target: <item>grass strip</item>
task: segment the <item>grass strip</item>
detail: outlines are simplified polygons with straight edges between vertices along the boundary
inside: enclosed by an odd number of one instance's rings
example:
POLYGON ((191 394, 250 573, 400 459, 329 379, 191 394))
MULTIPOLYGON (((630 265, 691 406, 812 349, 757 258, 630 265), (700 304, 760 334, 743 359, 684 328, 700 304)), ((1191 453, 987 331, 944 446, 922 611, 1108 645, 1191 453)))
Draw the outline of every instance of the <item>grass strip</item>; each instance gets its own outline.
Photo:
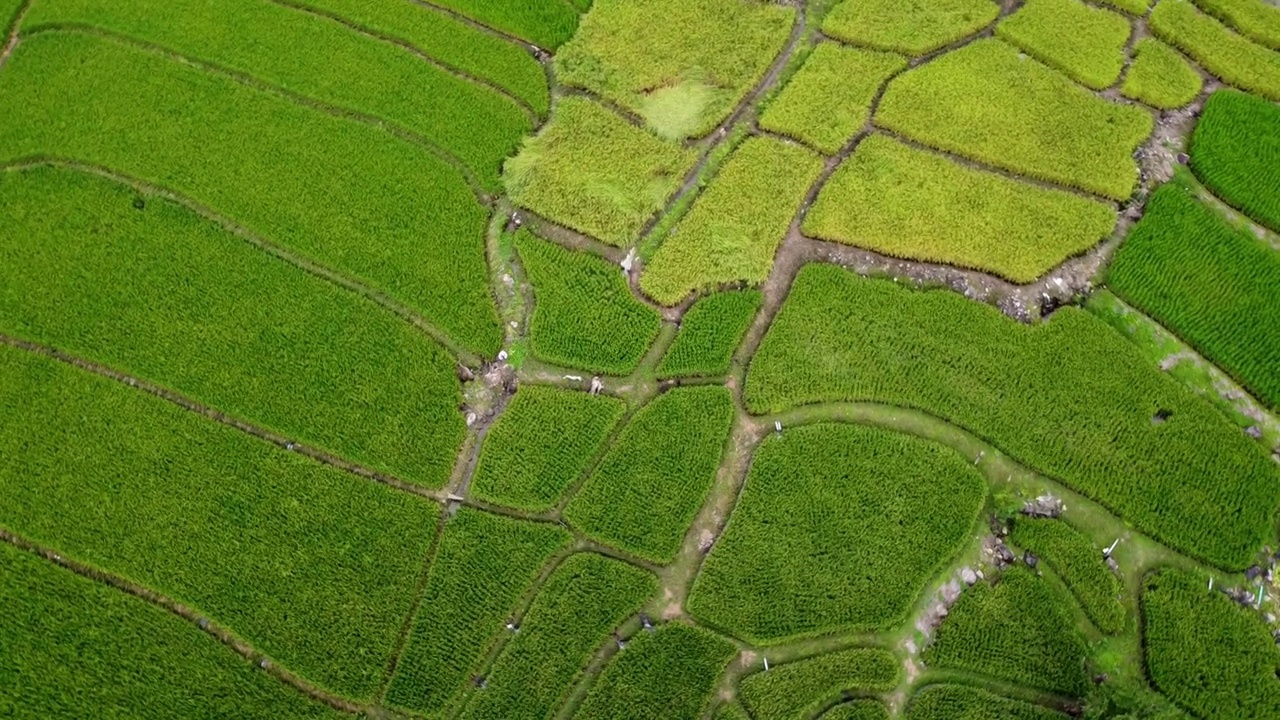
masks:
POLYGON ((910 699, 905 714, 906 720, 1065 720, 1070 716, 1036 705, 1000 696, 981 688, 955 684, 926 685, 910 699))
POLYGON ((754 290, 740 290, 712 294, 696 301, 684 315, 676 338, 658 367, 658 377, 695 376, 715 376, 725 374, 728 370, 733 354, 742 341, 763 302, 762 293, 754 290))
POLYGON ((1105 566, 1101 548, 1096 547, 1090 539, 1062 521, 1019 517, 1015 522, 1011 539, 1014 544, 1031 551, 1047 563, 1069 588, 1093 623, 1106 634, 1115 635, 1125 630, 1126 610, 1120 601, 1121 585, 1119 578, 1105 566))
POLYGON ((1125 64, 1125 49, 1131 30, 1129 21, 1119 14, 1075 0, 1028 0, 1020 9, 997 25, 996 34, 1041 61, 1060 70, 1085 86, 1100 90, 1114 84, 1119 78, 1125 64))
POLYGON ((923 55, 976 33, 996 19, 1000 8, 996 3, 986 0, 845 0, 835 6, 825 17, 821 30, 833 37, 858 45, 916 56, 923 55))
POLYGON ((1221 199, 1273 230, 1280 232, 1280 194, 1274 191, 1280 184, 1280 107, 1259 98, 1243 93, 1228 90, 1216 92, 1208 99, 1191 140, 1191 167, 1199 179, 1221 199))
POLYGON ((1134 48, 1134 58, 1122 87, 1122 95, 1159 109, 1174 109, 1187 105, 1200 93, 1203 83, 1201 76, 1178 51, 1153 37, 1145 37, 1138 41, 1134 48))
POLYGON ((1190 56, 1209 72, 1231 85, 1280 102, 1280 54, 1233 32, 1211 16, 1201 13, 1189 0, 1163 0, 1156 5, 1149 19, 1149 26, 1156 36, 1190 56))
POLYGON ((887 693, 894 689, 899 679, 898 663, 890 651, 879 648, 852 648, 778 665, 765 672, 757 672, 744 677, 739 686, 739 696, 743 704, 757 720, 804 720, 815 717, 830 703, 848 692, 887 693))

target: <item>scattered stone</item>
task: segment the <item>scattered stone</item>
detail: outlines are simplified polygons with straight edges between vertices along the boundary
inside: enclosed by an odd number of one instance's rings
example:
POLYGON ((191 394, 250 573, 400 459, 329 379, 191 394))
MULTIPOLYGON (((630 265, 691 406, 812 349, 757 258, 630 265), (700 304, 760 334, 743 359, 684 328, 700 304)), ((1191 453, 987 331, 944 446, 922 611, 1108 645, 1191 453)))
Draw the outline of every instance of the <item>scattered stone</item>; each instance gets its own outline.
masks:
POLYGON ((1029 501, 1023 505, 1022 513, 1031 517, 1058 518, 1064 510, 1064 505, 1060 499, 1051 495, 1043 495, 1038 497, 1033 501, 1029 501))
POLYGON ((1176 154, 1176 160, 1178 164, 1186 165, 1189 159, 1188 154, 1180 152, 1176 154))
POLYGON ((483 676, 473 676, 472 680, 475 686, 480 689, 485 689, 487 685, 487 678, 483 676))
POLYGON ((620 262, 621 267, 625 273, 630 273, 634 265, 636 257, 636 251, 634 247, 629 250, 627 254, 620 262))
POLYGON ((1037 566, 1040 559, 1029 550, 1024 551, 1023 562, 1030 568, 1035 569, 1037 566))
POLYGON ((954 578, 943 586, 941 591, 944 602, 948 605, 953 605, 959 597, 961 590, 959 583, 954 578))
POLYGON ((909 655, 914 655, 918 651, 917 647, 913 638, 909 638, 904 642, 904 647, 907 651, 909 655))
POLYGON ((597 395, 603 390, 604 386, 602 379, 598 376, 594 376, 591 381, 589 391, 590 395, 597 395))
POLYGON ((474 380, 475 376, 474 372, 469 368, 464 365, 458 364, 456 367, 456 372, 458 379, 462 382, 468 382, 474 380))
POLYGON ((654 627, 651 621, 647 615, 641 615, 641 620, 642 626, 646 631, 650 632, 654 632, 654 627))
POLYGON ((1280 645, 1280 630, 1273 630, 1272 635, 1276 645, 1280 645))
POLYGON ((699 549, 700 553, 705 554, 710 551, 715 541, 715 534, 709 529, 703 529, 699 537, 699 549))
POLYGON ((1001 542, 997 547, 997 557, 1002 564, 1009 565, 1016 563, 1016 558, 1010 549, 1001 542))
POLYGON ((468 412, 465 417, 467 426, 470 427, 474 425, 478 419, 477 413, 473 412, 468 412))
POLYGON ((1262 438, 1263 434, 1260 428, 1255 425, 1250 425, 1243 430, 1247 435, 1256 440, 1262 438))
POLYGON ((202 617, 198 621, 198 626, 203 630, 207 630, 209 626, 209 619, 202 617))
POLYGON ((259 662, 259 667, 265 670, 269 669, 272 666, 269 660, 263 657, 259 662))
POLYGON ((1271 613, 1266 613, 1264 616, 1265 621, 1269 624, 1274 624, 1277 619, 1275 615, 1271 613))
POLYGON ((503 350, 498 353, 497 360, 500 362, 506 362, 509 356, 507 351, 503 350))
POLYGON ((961 569, 961 579, 965 584, 967 586, 971 586, 976 583, 978 578, 973 569, 967 566, 961 569))
POLYGON ((1118 564, 1116 560, 1112 557, 1107 557, 1105 560, 1106 566, 1114 572, 1118 574, 1120 573, 1120 569, 1118 564))
POLYGON ((1248 581, 1252 581, 1258 578, 1262 574, 1262 570, 1260 566, 1255 564, 1247 569, 1245 576, 1248 581))

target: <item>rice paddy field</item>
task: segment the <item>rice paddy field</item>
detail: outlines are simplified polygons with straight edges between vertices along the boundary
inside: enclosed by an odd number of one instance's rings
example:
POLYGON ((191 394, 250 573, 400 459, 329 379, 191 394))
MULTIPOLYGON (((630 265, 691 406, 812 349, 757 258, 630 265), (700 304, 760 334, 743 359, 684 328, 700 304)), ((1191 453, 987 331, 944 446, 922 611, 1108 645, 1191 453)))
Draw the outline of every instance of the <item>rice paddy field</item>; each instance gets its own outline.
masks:
POLYGON ((388 720, 1269 720, 1280 716, 1280 3, 1269 0, 0 0, 0 717, 26 720, 276 718, 388 720))

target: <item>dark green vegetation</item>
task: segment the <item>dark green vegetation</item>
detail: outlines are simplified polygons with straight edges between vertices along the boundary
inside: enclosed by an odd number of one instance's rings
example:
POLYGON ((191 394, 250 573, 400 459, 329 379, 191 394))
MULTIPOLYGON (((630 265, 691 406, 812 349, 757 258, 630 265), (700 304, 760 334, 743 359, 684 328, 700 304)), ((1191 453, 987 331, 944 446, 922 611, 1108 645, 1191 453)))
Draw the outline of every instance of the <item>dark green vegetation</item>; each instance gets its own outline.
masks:
POLYGON ((1197 717, 1213 718, 1280 717, 1280 682, 1275 671, 1280 665, 1280 652, 1267 627, 1252 611, 1241 607, 1218 590, 1210 589, 1206 575, 1167 568, 1146 579, 1141 598, 1147 669, 1154 687, 1197 717))
POLYGON ((481 451, 471 485, 471 493, 482 500, 531 511, 550 510, 567 488, 584 473, 605 442, 610 430, 625 412, 625 403, 615 398, 540 386, 526 386, 521 389, 491 428, 481 451))
POLYGON ((859 278, 835 266, 806 266, 752 362, 745 387, 745 403, 753 413, 766 413, 815 402, 839 400, 884 403, 926 410, 989 440, 1003 451, 1105 505, 1144 532, 1184 552, 1227 568, 1244 569, 1270 533, 1277 504, 1280 472, 1261 450, 1204 400, 1150 367, 1139 351, 1101 321, 1076 308, 1062 308, 1048 322, 1029 327, 951 292, 909 290, 889 281, 859 278))
POLYGON ((842 697, 845 691, 861 693, 883 693, 891 691, 898 684, 899 666, 891 652, 878 648, 854 648, 775 666, 766 672, 757 672, 742 679, 739 688, 739 695, 743 704, 757 720, 801 720, 812 717, 842 697))
POLYGON ((1200 93, 1203 82, 1201 77, 1180 53, 1157 39, 1147 37, 1138 41, 1134 48, 1134 60, 1127 73, 1122 88, 1122 95, 1159 109, 1172 109, 1187 105, 1200 93))
POLYGON ((736 652, 733 645, 704 630, 672 622, 658 627, 652 632, 641 632, 633 638, 626 649, 615 656, 595 683, 575 718, 583 720, 647 720, 661 718, 696 718, 706 706, 715 680, 736 652))
POLYGON ((535 356, 549 362, 591 371, 624 375, 636 368, 660 328, 661 319, 655 310, 641 303, 632 295, 625 276, 620 268, 605 260, 586 253, 569 250, 522 230, 516 239, 516 250, 534 288, 535 306, 531 322, 532 349, 535 356))
POLYGON ((486 278, 483 244, 486 216, 458 172, 427 149, 365 124, 330 116, 220 76, 135 48, 85 34, 43 33, 23 40, 0 72, 0 157, 11 159, 50 154, 104 166, 181 193, 285 247, 366 281, 424 314, 460 344, 474 351, 496 355, 501 337, 486 278))
POLYGON ((821 716, 823 720, 888 720, 889 714, 884 705, 877 700, 855 700, 837 705, 821 716))
POLYGON ((670 562, 712 484, 733 418, 733 406, 729 390, 720 386, 678 388, 662 394, 635 413, 583 487, 565 509, 564 516, 571 524, 599 541, 656 562, 670 562))
POLYGON ((1012 568, 991 583, 979 583, 963 593, 937 632, 937 636, 922 656, 929 667, 963 670, 1044 690, 1079 697, 1084 695, 1090 683, 1084 667, 1085 643, 1075 625, 1070 609, 1047 581, 1022 568, 1012 568))
POLYGON ((838 4, 826 17, 822 30, 832 36, 854 44, 913 55, 922 55, 977 32, 996 19, 999 7, 989 0, 846 0, 838 4))
POLYGON ((1202 117, 1192 137, 1191 150, 1191 166, 1196 175, 1221 199, 1274 230, 1280 232, 1280 194, 1275 189, 1280 186, 1280 107, 1254 96, 1228 90, 1214 93, 1206 102, 1202 117))
POLYGON ((456 706, 487 646, 503 630, 519 598, 530 586, 550 557, 570 543, 570 533, 555 524, 540 524, 500 517, 463 507, 446 524, 403 652, 385 697, 389 704, 419 712, 435 714, 456 706))
POLYGON ((742 340, 762 303, 762 294, 753 290, 718 292, 700 299, 693 304, 683 317, 679 332, 657 369, 661 377, 687 376, 708 376, 721 375, 728 371, 733 353, 742 340))
POLYGON ((1183 51, 1206 69, 1229 84, 1274 100, 1280 100, 1280 53, 1275 52, 1233 32, 1212 17, 1199 12, 1189 0, 1162 0, 1156 4, 1149 20, 1150 27, 1156 36, 1183 51))
POLYGON ((0 695, 0 714, 6 717, 97 718, 104 720, 132 720, 136 718, 339 718, 345 716, 308 699, 261 672, 186 621, 124 593, 77 576, 48 562, 0 543, 0 607, 4 608, 4 622, 0 624, 0 677, 5 678, 0 695))
POLYGON ((94 175, 50 167, 0 173, 0 332, 48 345, 172 389, 225 412, 292 438, 430 487, 445 484, 464 433, 452 361, 436 343, 384 309, 277 260, 182 206, 94 175))
POLYGON ((1092 622, 1106 634, 1117 634, 1125 629, 1126 611, 1119 599, 1121 588, 1121 580, 1104 565, 1102 551, 1090 539, 1062 521, 1019 517, 1015 522, 1010 540, 1013 544, 1031 551, 1047 564, 1066 584, 1092 622))
POLYGON ((967 461, 949 448, 877 428, 827 424, 784 430, 783 436, 766 440, 756 452, 747 482, 725 531, 704 564, 688 603, 693 616, 757 645, 837 632, 879 630, 900 624, 929 579, 954 555, 973 527, 986 493, 984 481, 967 461))
POLYGON ((911 698, 905 713, 906 720, 1066 720, 1068 716, 1043 707, 999 696, 982 689, 963 685, 943 684, 926 686, 911 698))
POLYGON ((1139 108, 1108 102, 1072 82, 1068 77, 1021 55, 1015 47, 996 39, 982 39, 900 76, 889 85, 874 122, 930 146, 1028 176, 1081 189, 1116 200, 1125 200, 1132 193, 1138 176, 1132 152, 1152 131, 1152 117, 1139 108))
POLYGON ((150 395, 45 358, 0 345, 0 526, 76 559, 154 589, 217 621, 281 664, 316 684, 353 698, 369 698, 377 688, 411 602, 418 572, 431 540, 437 505, 316 463, 190 413, 150 395))
POLYGON ((1032 56, 1055 68, 1088 87, 1102 89, 1112 85, 1119 78, 1125 62, 1124 51, 1131 30, 1128 20, 1116 13, 1088 5, 1078 0, 1028 0, 1020 9, 997 26, 997 35, 1019 47, 1032 56))
POLYGON ((1175 183, 1160 187, 1147 203, 1145 216, 1129 235, 1107 273, 1110 289, 1173 331, 1252 391, 1267 407, 1280 408, 1280 323, 1266 322, 1280 302, 1280 252, 1258 239, 1250 230, 1231 226, 1218 212, 1198 201, 1189 190, 1175 183))
POLYGON ((550 716, 568 691, 571 683, 601 644, 609 640, 611 631, 637 611, 646 598, 653 594, 658 585, 652 576, 631 566, 593 554, 578 554, 571 557, 558 567, 541 589, 519 628, 519 633, 510 640, 488 673, 485 690, 475 693, 462 717, 501 720, 538 719, 550 716))

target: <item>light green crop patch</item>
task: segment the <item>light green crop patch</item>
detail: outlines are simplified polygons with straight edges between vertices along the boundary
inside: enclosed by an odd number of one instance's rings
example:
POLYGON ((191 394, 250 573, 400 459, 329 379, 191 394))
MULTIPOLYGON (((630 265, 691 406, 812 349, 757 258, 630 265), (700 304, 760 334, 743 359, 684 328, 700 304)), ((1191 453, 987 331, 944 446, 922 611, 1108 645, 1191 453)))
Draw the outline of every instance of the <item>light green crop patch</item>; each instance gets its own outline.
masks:
POLYGON ((1129 198, 1139 177, 1132 153, 1151 133, 1154 118, 1142 109, 1106 101, 999 39, 979 40, 892 80, 875 117, 875 123, 928 145, 1021 174, 1074 187, 1117 200, 1129 198))
POLYGON ((1150 27, 1156 36, 1183 51, 1210 72, 1234 86, 1280 102, 1280 54, 1233 32, 1217 20, 1196 10, 1195 6, 1186 0, 1161 0, 1150 15, 1150 27))
POLYGON ((1124 96, 1159 109, 1172 109, 1185 106, 1200 93, 1203 83, 1202 78, 1180 53, 1157 39, 1148 37, 1139 41, 1134 48, 1135 57, 1126 76, 1121 92, 1124 96))
POLYGON ((505 164, 505 182, 513 203, 617 247, 635 243, 644 224, 660 211, 695 161, 696 153, 629 124, 626 120, 593 101, 568 96, 560 101, 552 118, 537 136, 526 140, 518 155, 505 164))
POLYGON ((955 265, 994 273, 1019 284, 1031 282, 1065 260, 1093 246, 1111 232, 1117 218, 1114 207, 1064 191, 1043 188, 965 166, 946 157, 912 147, 879 133, 866 138, 826 184, 804 222, 804 232, 814 237, 859 246, 894 257, 955 265))
POLYGON ((996 19, 1000 7, 989 0, 845 0, 827 15, 822 28, 825 33, 842 40, 876 49, 899 52, 914 56, 923 55, 977 32, 996 19))
POLYGON ((796 13, 792 8, 759 0, 597 0, 592 10, 583 17, 578 34, 557 53, 555 64, 557 77, 564 85, 589 89, 643 116, 648 126, 664 138, 675 139, 704 135, 716 127, 761 79, 786 42, 796 13))
POLYGON ((997 26, 997 35, 1011 42, 1043 62, 1062 71, 1082 84, 1095 89, 1103 89, 1113 84, 1120 76, 1125 62, 1124 49, 1131 31, 1129 21, 1119 14, 1087 5, 1079 0, 1028 0, 1024 6, 997 26))
POLYGON ((821 158, 801 145, 770 138, 750 138, 731 156, 715 180, 656 253, 639 280, 642 291, 664 305, 674 305, 691 292, 715 288, 721 284, 740 282, 762 283, 772 267, 775 253, 785 235, 792 216, 823 167, 821 158))
POLYGON ((1280 8, 1263 0, 1194 0, 1195 4, 1204 12, 1216 18, 1246 37, 1273 50, 1280 50, 1280 8))
POLYGON ((895 54, 846 47, 836 43, 821 43, 780 94, 768 107, 758 122, 761 128, 796 138, 827 155, 835 155, 866 122, 873 99, 887 80, 907 66, 907 59, 895 54))

